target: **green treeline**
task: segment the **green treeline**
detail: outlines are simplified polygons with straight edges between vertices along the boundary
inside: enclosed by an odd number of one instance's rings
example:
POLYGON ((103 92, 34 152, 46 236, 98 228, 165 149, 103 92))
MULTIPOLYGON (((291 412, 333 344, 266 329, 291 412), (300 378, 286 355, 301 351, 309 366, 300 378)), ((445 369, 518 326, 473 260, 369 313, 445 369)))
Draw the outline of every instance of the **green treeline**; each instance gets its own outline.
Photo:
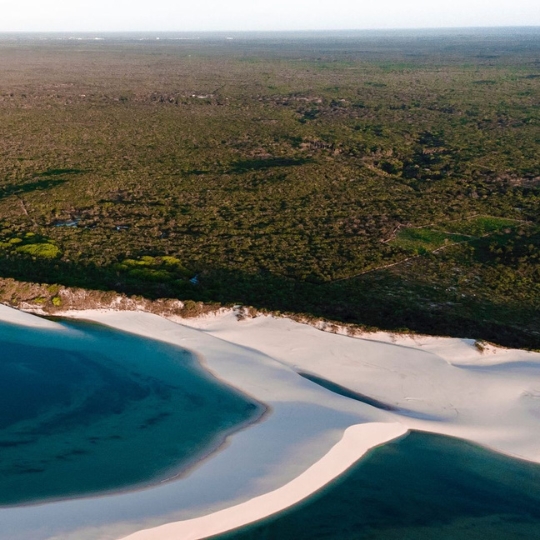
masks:
POLYGON ((481 338, 515 346, 540 347, 540 104, 540 32, 517 30, 463 35, 399 36, 282 40, 270 39, 157 43, 128 41, 69 43, 0 41, 0 178, 0 275, 17 279, 163 297, 246 304, 274 310, 298 312, 371 326, 481 338))

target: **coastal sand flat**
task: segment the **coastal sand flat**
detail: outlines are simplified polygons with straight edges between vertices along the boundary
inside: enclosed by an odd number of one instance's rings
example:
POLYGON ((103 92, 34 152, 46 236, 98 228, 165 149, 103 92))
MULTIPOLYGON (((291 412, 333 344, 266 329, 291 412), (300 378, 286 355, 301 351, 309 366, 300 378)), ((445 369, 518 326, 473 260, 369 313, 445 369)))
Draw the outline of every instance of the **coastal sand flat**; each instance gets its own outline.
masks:
POLYGON ((368 423, 352 426, 346 429, 342 439, 326 454, 306 471, 282 487, 270 492, 251 499, 243 503, 206 516, 180 522, 167 524, 150 530, 144 530, 129 536, 125 540, 184 540, 195 540, 217 534, 263 518, 289 507, 309 496, 345 471, 372 447, 393 439, 406 432, 406 428, 395 424, 368 423))
MULTIPOLYGON (((198 330, 182 326, 151 314, 131 312, 87 312, 72 313, 83 319, 101 322, 115 328, 162 340, 180 346, 196 353, 205 367, 221 379, 267 405, 269 409, 263 420, 234 434, 221 449, 181 479, 146 489, 112 495, 47 503, 35 506, 0 509, 0 538, 12 540, 27 539, 109 539, 122 537, 139 530, 181 520, 191 519, 243 503, 280 488, 296 479, 334 448, 350 448, 349 437, 339 444, 346 429, 361 423, 366 430, 362 438, 364 447, 352 448, 353 461, 361 456, 366 449, 403 434, 406 430, 402 424, 389 421, 387 413, 334 394, 300 377, 290 368, 261 353, 223 341, 198 330)), ((309 488, 302 482, 303 496, 320 487, 320 483, 309 488)), ((350 462, 335 464, 342 470, 350 462)), ((326 474, 326 482, 335 474, 326 474)))
POLYGON ((507 454, 540 463, 540 353, 486 346, 482 352, 475 346, 473 340, 424 336, 402 336, 379 332, 358 338, 323 332, 307 325, 302 325, 288 319, 265 316, 238 321, 233 312, 197 319, 189 319, 183 322, 225 340, 256 349, 297 370, 314 374, 396 408, 392 416, 412 429, 424 430, 464 438, 507 454))
POLYGON ((271 410, 261 422, 231 436, 226 446, 182 479, 158 487, 126 494, 0 511, 0 519, 13 525, 32 519, 49 523, 41 538, 128 538, 132 540, 158 540, 170 538, 200 538, 223 531, 280 510, 283 501, 288 505, 315 490, 361 456, 367 448, 403 434, 409 427, 461 437, 506 453, 540 463, 540 354, 489 347, 482 354, 470 340, 426 337, 396 337, 379 332, 362 339, 328 333, 289 320, 264 316, 240 321, 230 312, 175 323, 147 313, 86 311, 67 314, 179 345, 198 354, 204 366, 219 378, 268 405, 271 410), (383 410, 340 396, 298 375, 296 371, 315 375, 381 402, 395 410, 383 410), (55 527, 68 514, 78 516, 69 527, 55 527), (100 514, 106 507, 109 516, 106 524, 100 514), (310 475, 320 465, 326 474, 310 475))
POLYGON ((26 313, 1 304, 0 305, 0 321, 7 322, 13 324, 36 328, 41 328, 58 329, 60 325, 42 318, 37 317, 31 314, 26 313))

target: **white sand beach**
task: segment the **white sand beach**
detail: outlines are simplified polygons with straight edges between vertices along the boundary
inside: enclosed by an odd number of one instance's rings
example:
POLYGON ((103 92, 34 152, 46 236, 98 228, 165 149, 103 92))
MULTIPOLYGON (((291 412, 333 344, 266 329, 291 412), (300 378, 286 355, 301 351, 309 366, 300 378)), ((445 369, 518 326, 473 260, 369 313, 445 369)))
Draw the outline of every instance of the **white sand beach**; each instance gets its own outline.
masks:
POLYGON ((232 312, 218 316, 189 320, 183 322, 227 341, 253 348, 299 371, 312 373, 399 409, 390 416, 411 429, 424 430, 463 438, 515 457, 540 462, 540 353, 500 348, 488 344, 482 353, 473 340, 426 336, 396 335, 380 332, 357 338, 329 333, 286 319, 263 316, 238 322, 232 312))
MULTIPOLYGON (((377 333, 358 338, 324 332, 287 319, 262 316, 239 321, 233 311, 175 322, 142 312, 92 311, 69 312, 68 316, 95 321, 122 330, 176 344, 197 354, 202 364, 217 377, 270 407, 263 420, 231 435, 223 447, 183 477, 169 483, 131 493, 0 510, 0 520, 13 530, 32 520, 39 525, 39 533, 32 538, 161 540, 205 538, 282 510, 313 493, 347 469, 370 448, 400 436, 412 428, 460 437, 508 454, 540 463, 540 353, 488 347, 481 353, 470 340, 418 336, 410 337, 377 333), (315 375, 386 404, 389 411, 344 397, 298 375, 297 371, 315 375), (69 515, 69 527, 57 524, 69 515), (106 507, 107 519, 99 517, 106 507)), ((24 325, 40 324, 38 318, 1 307, 0 319, 24 325)))
POLYGON ((381 444, 407 432, 404 428, 398 429, 395 424, 385 423, 366 423, 352 426, 346 429, 341 440, 326 454, 306 471, 285 485, 271 492, 253 498, 243 503, 218 512, 189 520, 168 524, 149 530, 145 530, 126 537, 130 540, 146 539, 173 540, 180 538, 190 540, 211 536, 263 518, 289 507, 307 497, 340 475, 352 465, 366 452, 375 445, 381 444))
POLYGON ((45 328, 54 329, 59 326, 50 321, 21 311, 4 305, 0 303, 0 320, 6 322, 17 325, 39 328, 45 328))

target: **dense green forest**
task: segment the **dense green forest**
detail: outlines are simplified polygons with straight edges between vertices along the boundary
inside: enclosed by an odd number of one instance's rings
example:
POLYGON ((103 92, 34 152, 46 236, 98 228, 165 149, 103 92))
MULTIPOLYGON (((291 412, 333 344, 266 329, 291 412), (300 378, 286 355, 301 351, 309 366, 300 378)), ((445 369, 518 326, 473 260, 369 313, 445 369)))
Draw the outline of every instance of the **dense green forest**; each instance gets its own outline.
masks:
POLYGON ((276 311, 294 312, 373 327, 485 339, 511 346, 540 347, 540 28, 472 31, 257 35, 160 36, 108 36, 103 40, 64 37, 0 35, 0 276, 25 281, 116 291, 153 298, 175 298, 250 305, 276 311))

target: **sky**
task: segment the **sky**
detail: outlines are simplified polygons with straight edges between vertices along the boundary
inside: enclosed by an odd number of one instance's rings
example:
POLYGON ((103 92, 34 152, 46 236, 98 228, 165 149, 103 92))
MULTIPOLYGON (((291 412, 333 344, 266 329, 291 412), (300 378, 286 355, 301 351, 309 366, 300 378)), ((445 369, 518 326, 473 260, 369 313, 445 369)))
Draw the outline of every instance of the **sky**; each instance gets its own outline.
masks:
POLYGON ((206 31, 309 30, 416 28, 511 26, 540 26, 540 0, 161 0, 0 0, 0 31, 206 31))

